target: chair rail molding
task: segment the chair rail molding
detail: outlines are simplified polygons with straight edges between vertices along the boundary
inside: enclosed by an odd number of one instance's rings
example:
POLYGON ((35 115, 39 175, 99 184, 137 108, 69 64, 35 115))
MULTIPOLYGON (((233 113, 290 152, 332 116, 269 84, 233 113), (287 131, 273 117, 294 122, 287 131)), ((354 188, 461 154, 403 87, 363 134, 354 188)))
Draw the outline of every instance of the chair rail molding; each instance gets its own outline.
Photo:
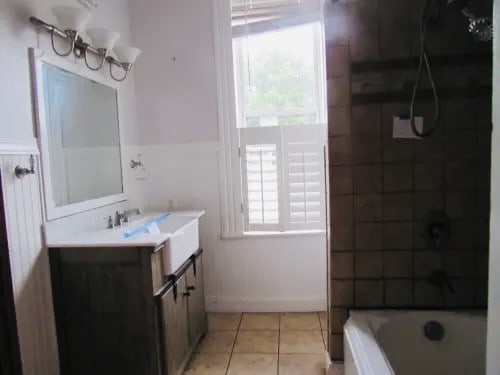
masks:
POLYGON ((0 138, 0 155, 17 155, 34 154, 39 155, 39 150, 38 143, 36 138, 23 139, 7 138, 0 138))

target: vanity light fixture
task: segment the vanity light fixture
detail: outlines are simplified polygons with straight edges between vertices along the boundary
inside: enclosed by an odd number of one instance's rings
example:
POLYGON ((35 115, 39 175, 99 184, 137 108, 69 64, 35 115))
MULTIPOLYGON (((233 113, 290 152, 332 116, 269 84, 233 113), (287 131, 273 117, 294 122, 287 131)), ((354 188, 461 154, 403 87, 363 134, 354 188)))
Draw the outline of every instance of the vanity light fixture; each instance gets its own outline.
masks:
POLYGON ((120 36, 118 32, 113 31, 103 28, 91 28, 87 30, 87 34, 92 41, 92 45, 84 41, 81 34, 91 19, 91 13, 83 8, 75 6, 54 6, 52 11, 60 27, 49 24, 33 16, 30 18, 30 22, 36 26, 43 29, 51 34, 52 47, 55 53, 60 56, 68 56, 72 53, 79 58, 83 58, 87 67, 92 70, 100 70, 107 61, 110 66, 110 75, 117 81, 123 81, 135 62, 141 52, 138 48, 123 46, 114 47, 120 36), (58 51, 55 45, 55 36, 59 37, 70 42, 70 48, 66 51, 58 51), (88 57, 89 53, 98 57, 99 61, 96 66, 90 65, 88 57), (113 66, 123 69, 124 73, 122 77, 117 77, 113 72, 113 66), (114 51, 116 58, 110 55, 111 51, 114 51))

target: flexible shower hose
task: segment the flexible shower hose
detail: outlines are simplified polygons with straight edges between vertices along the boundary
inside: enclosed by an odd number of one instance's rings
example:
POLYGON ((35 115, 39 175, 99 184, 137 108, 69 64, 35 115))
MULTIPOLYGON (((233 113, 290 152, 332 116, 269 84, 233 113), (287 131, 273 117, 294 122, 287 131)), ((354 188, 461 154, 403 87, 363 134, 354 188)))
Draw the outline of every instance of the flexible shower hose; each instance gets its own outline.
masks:
POLYGON ((412 131, 416 136, 424 138, 429 136, 436 130, 439 125, 439 100, 436 86, 433 77, 431 67, 425 48, 425 43, 427 28, 427 17, 430 5, 432 0, 426 0, 426 1, 422 15, 420 27, 420 52, 416 78, 410 104, 410 122, 412 131), (422 133, 416 128, 415 121, 415 105, 418 88, 419 88, 424 66, 426 70, 430 84, 432 89, 435 107, 433 122, 432 126, 427 130, 422 130, 422 133))

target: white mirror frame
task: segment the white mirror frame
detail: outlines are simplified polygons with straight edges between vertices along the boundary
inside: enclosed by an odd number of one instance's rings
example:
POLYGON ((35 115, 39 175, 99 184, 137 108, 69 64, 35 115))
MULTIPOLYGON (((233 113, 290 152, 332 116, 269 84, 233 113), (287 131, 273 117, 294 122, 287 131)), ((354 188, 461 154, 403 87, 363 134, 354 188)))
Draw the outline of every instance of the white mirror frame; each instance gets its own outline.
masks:
POLYGON ((122 103, 119 84, 100 74, 87 69, 84 65, 81 66, 66 59, 44 53, 41 49, 29 48, 29 52, 32 80, 32 87, 37 138, 40 150, 42 169, 42 175, 45 206, 45 214, 48 221, 62 217, 79 213, 112 204, 127 200, 124 171, 125 165, 124 151, 121 127, 123 115, 120 103, 122 103), (108 196, 62 206, 56 206, 54 201, 51 177, 51 171, 49 155, 48 130, 46 122, 44 88, 42 69, 43 63, 47 63, 72 73, 112 88, 117 92, 118 119, 122 188, 124 192, 108 196))

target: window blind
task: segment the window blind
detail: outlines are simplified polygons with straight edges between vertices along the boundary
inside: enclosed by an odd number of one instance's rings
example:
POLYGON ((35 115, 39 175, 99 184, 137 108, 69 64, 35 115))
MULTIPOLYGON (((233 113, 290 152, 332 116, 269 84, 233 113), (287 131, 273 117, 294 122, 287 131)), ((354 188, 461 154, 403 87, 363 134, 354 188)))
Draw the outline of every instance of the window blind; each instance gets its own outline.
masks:
POLYGON ((249 35, 272 31, 318 21, 320 20, 322 4, 323 0, 231 0, 231 7, 232 29, 233 38, 243 37, 249 35))

